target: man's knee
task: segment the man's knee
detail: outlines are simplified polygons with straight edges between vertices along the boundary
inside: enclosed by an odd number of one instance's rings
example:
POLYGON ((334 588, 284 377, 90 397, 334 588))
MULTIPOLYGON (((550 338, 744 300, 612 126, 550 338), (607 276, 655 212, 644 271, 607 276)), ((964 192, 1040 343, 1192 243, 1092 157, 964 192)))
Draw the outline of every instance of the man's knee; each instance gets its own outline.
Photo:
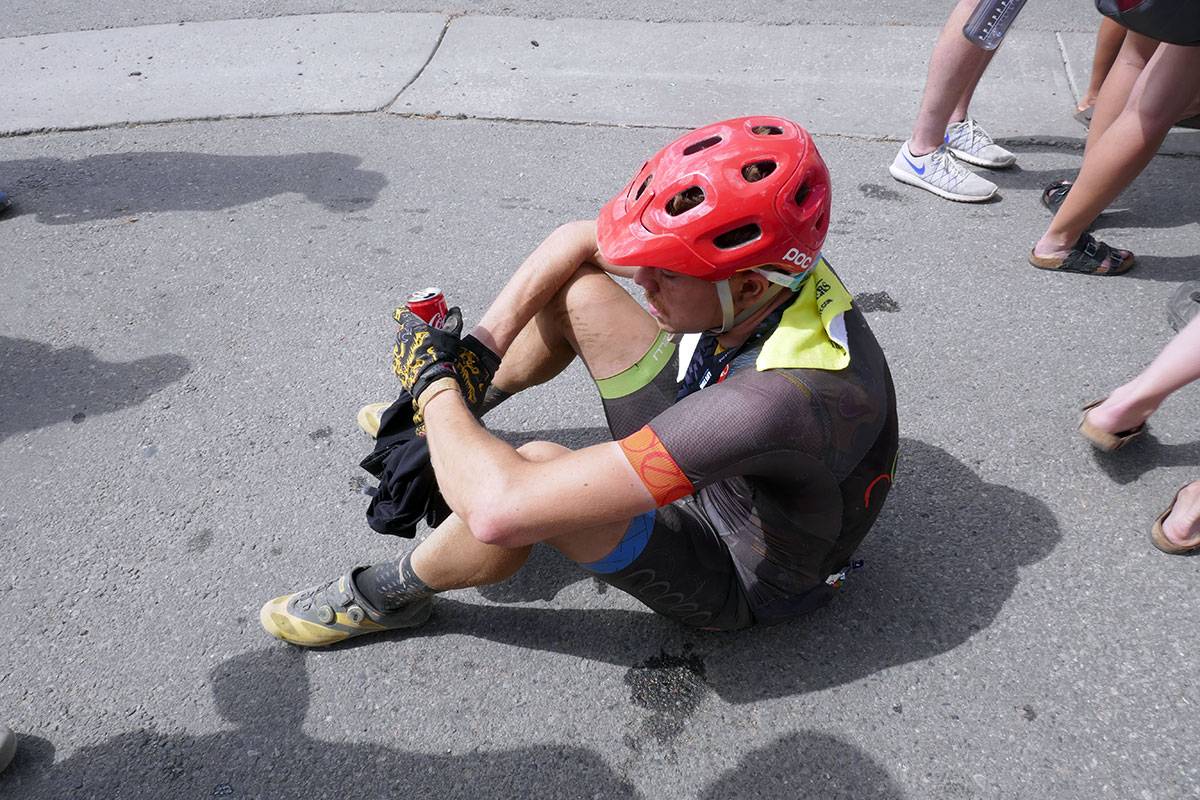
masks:
POLYGON ((597 308, 597 303, 621 294, 628 296, 627 292, 613 280, 611 276, 603 270, 588 264, 579 267, 560 289, 548 305, 547 310, 551 311, 559 321, 567 322, 590 309, 597 308))

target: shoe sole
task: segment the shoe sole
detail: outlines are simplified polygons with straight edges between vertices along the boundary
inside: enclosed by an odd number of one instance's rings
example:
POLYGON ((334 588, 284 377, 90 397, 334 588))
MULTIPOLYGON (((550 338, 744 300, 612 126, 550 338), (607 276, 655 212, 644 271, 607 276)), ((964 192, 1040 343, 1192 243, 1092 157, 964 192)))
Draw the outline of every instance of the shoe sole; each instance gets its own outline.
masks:
POLYGON ((900 182, 928 191, 946 199, 958 202, 971 203, 985 202, 992 199, 997 194, 995 189, 986 196, 978 196, 964 195, 950 192, 927 182, 891 164, 889 171, 893 178, 900 182))
POLYGON ((1008 161, 1000 162, 987 161, 964 151, 946 146, 950 153, 957 159, 976 166, 991 169, 1003 169, 1014 165, 1016 161, 1015 157, 1008 161))

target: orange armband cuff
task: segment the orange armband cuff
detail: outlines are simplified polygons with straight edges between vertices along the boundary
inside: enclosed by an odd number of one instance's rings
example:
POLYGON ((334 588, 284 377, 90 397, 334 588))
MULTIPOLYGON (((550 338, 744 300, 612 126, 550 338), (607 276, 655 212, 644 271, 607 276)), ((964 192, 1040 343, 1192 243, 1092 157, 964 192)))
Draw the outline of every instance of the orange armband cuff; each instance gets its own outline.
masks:
POLYGON ((624 454, 659 507, 667 505, 694 492, 694 486, 671 456, 656 433, 648 425, 618 442, 624 454))

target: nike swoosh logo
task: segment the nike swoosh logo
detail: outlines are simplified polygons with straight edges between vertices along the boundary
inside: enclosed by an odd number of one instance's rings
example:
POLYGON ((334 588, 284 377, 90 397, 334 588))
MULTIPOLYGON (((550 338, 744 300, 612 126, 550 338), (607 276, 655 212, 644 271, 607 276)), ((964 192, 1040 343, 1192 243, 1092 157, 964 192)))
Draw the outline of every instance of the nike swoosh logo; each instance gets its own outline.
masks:
POLYGON ((909 160, 905 154, 901 154, 904 159, 909 165, 916 174, 923 177, 926 168, 923 166, 919 167, 910 160, 909 160))

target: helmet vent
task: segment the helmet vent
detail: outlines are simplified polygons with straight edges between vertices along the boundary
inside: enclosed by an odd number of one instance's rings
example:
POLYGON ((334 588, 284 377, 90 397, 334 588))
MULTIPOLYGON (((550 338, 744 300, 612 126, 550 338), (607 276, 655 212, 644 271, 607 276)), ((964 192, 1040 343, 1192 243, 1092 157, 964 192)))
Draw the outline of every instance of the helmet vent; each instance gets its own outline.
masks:
POLYGON ((649 174, 636 191, 634 198, 635 201, 640 198, 649 186, 653 177, 653 174, 649 174))
POLYGON ((799 187, 794 198, 797 205, 803 205, 810 193, 810 187, 808 183, 804 182, 799 187))
POLYGON ((713 244, 718 248, 724 250, 732 249, 761 238, 762 230, 758 224, 751 223, 733 229, 714 237, 713 244))
POLYGON ((766 160, 748 164, 742 168, 742 174, 746 181, 751 183, 756 182, 765 178, 775 171, 777 164, 773 161, 766 160))
POLYGON ((683 151, 683 155, 688 156, 709 148, 723 141, 720 136, 712 136, 687 146, 683 151))
POLYGON ((671 216, 678 216, 700 205, 705 200, 705 194, 699 186, 693 186, 678 193, 669 199, 666 204, 666 212, 671 216))
POLYGON ((757 135, 768 136, 775 136, 782 135, 783 131, 781 127, 770 125, 759 125, 751 128, 751 132, 757 135))

